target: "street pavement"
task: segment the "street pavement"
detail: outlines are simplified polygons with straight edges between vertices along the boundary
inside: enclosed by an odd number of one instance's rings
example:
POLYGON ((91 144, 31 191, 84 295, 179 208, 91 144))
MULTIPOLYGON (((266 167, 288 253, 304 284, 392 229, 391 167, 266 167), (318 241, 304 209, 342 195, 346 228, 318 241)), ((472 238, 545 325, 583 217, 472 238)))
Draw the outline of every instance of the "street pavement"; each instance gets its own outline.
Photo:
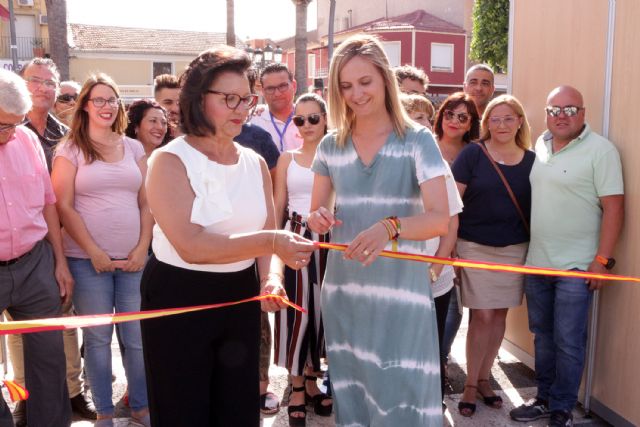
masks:
MULTIPOLYGON (((448 408, 445 414, 444 426, 468 426, 479 427, 500 426, 539 427, 547 425, 547 420, 540 420, 530 423, 521 423, 510 420, 508 414, 511 409, 534 397, 536 392, 533 371, 505 350, 501 350, 492 370, 491 387, 503 398, 504 404, 503 409, 491 409, 478 400, 476 414, 469 418, 462 417, 456 409, 463 389, 466 369, 465 352, 465 342, 468 322, 466 312, 460 330, 452 348, 451 360, 449 364, 449 384, 445 394, 445 402, 448 408)), ((116 403, 116 412, 115 427, 138 426, 129 422, 129 409, 123 405, 121 400, 126 388, 126 381, 117 341, 114 334, 112 345, 113 363, 113 372, 116 377, 113 386, 113 398, 116 403)), ((283 399, 283 405, 276 415, 262 416, 261 427, 288 427, 285 390, 288 384, 288 377, 285 369, 272 365, 269 370, 270 382, 270 390, 283 399)), ((322 417, 315 415, 312 408, 307 409, 307 427, 330 427, 335 426, 334 416, 322 417)), ((573 411, 575 425, 608 426, 608 424, 596 417, 587 419, 579 408, 573 411)), ((73 427, 93 427, 93 422, 74 416, 73 427)), ((176 393, 176 410, 180 411, 180 399, 183 395, 176 393)), ((9 402, 7 391, 3 388, 4 400, 9 402)), ((12 378, 10 366, 7 378, 12 378)), ((273 325, 273 315, 271 319, 273 325)))

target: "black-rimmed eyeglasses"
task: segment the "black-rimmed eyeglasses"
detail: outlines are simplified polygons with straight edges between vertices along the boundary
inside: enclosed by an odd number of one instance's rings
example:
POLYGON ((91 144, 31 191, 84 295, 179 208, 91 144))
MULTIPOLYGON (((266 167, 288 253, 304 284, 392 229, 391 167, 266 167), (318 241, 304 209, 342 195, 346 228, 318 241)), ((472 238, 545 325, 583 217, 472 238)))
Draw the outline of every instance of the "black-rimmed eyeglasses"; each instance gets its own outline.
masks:
POLYGON ((120 104, 120 99, 118 98, 112 97, 108 99, 102 98, 103 97, 99 97, 95 98, 91 98, 87 101, 91 101, 96 108, 101 108, 105 106, 107 104, 111 107, 118 107, 120 104))
POLYGON ((214 90, 206 90, 207 93, 215 94, 224 96, 226 105, 229 109, 234 110, 238 108, 241 104, 246 111, 252 108, 256 105, 258 100, 258 95, 252 94, 242 97, 240 95, 228 93, 223 92, 214 90))
POLYGON ((278 92, 282 93, 286 92, 289 88, 290 84, 290 82, 284 82, 277 86, 273 86, 263 87, 263 92, 268 95, 272 95, 275 94, 277 88, 278 92))

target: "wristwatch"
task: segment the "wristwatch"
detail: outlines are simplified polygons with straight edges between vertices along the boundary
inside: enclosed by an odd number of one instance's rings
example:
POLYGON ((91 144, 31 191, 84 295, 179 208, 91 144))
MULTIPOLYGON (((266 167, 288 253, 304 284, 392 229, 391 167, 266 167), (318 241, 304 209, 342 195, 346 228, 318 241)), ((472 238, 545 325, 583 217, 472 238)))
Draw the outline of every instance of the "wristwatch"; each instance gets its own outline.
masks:
POLYGON ((596 257, 596 261, 597 261, 603 265, 607 270, 611 270, 615 265, 617 261, 613 258, 607 258, 603 256, 597 255, 596 257))

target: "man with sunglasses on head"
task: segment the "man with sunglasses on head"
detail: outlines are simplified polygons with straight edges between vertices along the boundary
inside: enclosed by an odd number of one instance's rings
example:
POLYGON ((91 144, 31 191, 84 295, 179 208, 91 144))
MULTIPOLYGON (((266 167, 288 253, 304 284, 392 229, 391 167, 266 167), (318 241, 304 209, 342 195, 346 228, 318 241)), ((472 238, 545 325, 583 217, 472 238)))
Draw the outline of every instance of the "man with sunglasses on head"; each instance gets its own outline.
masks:
MULTIPOLYGON (((550 92, 545 109, 547 130, 535 144, 536 158, 530 177, 532 190, 531 237, 526 265, 548 267, 564 270, 576 270, 608 274, 615 264, 613 253, 623 222, 624 199, 623 182, 620 158, 616 148, 611 142, 594 132, 585 121, 585 109, 582 96, 578 90, 570 86, 560 86, 550 92)), ((514 420, 527 422, 544 417, 551 417, 549 426, 571 426, 573 422, 572 411, 576 403, 585 361, 589 307, 593 292, 603 286, 602 280, 526 275, 525 280, 525 292, 527 299, 529 328, 535 335, 535 366, 538 391, 534 400, 511 411, 510 415, 514 420)))
POLYGON ((60 83, 60 90, 53 107, 53 111, 56 117, 68 127, 70 127, 74 109, 81 87, 79 83, 70 80, 68 81, 64 81, 60 83))
POLYGON ((293 102, 297 86, 292 74, 285 64, 274 63, 266 66, 260 74, 260 80, 263 95, 267 104, 266 108, 259 108, 250 122, 264 129, 271 134, 273 140, 280 153, 285 151, 299 148, 302 144, 303 140, 292 120, 294 107, 293 102))
MULTIPOLYGON (((49 173, 51 170, 52 156, 56 146, 68 132, 68 127, 56 118, 52 112, 59 94, 60 78, 57 66, 50 58, 34 58, 21 69, 20 74, 25 81, 31 97, 32 107, 26 116, 27 120, 25 126, 35 133, 38 138, 44 152, 49 173)), ((77 329, 70 329, 63 332, 66 361, 67 384, 71 402, 72 410, 83 418, 96 419, 97 415, 92 401, 85 395, 81 374, 82 370, 77 329)), ((21 335, 12 335, 7 338, 16 382, 24 386, 24 367, 21 335)), ((14 410, 14 418, 16 427, 26 425, 26 406, 24 401, 19 401, 14 410)), ((70 297, 62 307, 63 315, 69 316, 74 314, 70 297)))

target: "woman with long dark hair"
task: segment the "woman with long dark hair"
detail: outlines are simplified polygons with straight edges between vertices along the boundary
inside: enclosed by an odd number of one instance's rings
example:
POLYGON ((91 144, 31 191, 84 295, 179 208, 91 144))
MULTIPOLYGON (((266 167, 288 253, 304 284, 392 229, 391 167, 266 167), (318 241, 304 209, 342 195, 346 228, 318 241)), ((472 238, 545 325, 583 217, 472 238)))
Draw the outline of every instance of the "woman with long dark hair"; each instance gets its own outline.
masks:
MULTIPOLYGON (((108 75, 100 74, 91 77, 85 82, 79 95, 68 138, 56 151, 52 175, 63 232, 64 246, 70 269, 76 283, 73 295, 74 309, 81 315, 140 311, 140 283, 150 241, 153 219, 148 208, 144 183, 146 172, 146 157, 142 146, 139 142, 124 135, 127 119, 117 86, 108 75)), ((114 406, 112 400, 111 340, 113 333, 113 325, 83 328, 86 370, 98 416, 96 426, 108 427, 113 425, 114 406)), ((133 419, 146 426, 150 425, 139 322, 126 322, 119 325, 120 339, 125 350, 123 359, 129 390, 129 400, 133 419)))

